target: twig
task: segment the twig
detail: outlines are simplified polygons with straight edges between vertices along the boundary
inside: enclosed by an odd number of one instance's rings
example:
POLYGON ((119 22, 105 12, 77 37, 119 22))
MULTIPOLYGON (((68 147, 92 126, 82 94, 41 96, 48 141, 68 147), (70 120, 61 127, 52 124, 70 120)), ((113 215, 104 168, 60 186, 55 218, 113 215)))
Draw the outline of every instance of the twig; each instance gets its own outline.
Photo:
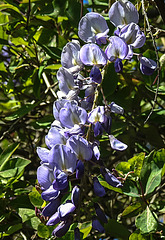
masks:
POLYGON ((146 19, 146 24, 147 22, 148 29, 150 33, 152 40, 155 51, 156 56, 157 68, 157 88, 155 93, 154 102, 151 110, 149 114, 144 123, 145 124, 149 119, 152 114, 155 107, 158 94, 158 92, 160 81, 160 68, 159 59, 158 52, 154 36, 153 35, 150 25, 147 14, 145 9, 144 0, 142 0, 142 7, 145 19, 146 19))
POLYGON ((47 77, 45 73, 44 72, 42 73, 43 79, 44 80, 47 87, 46 91, 45 91, 46 93, 49 89, 50 90, 52 94, 56 99, 57 97, 57 96, 55 92, 53 91, 52 86, 51 86, 47 77))
POLYGON ((83 0, 80 0, 81 7, 80 18, 81 19, 83 15, 83 0))

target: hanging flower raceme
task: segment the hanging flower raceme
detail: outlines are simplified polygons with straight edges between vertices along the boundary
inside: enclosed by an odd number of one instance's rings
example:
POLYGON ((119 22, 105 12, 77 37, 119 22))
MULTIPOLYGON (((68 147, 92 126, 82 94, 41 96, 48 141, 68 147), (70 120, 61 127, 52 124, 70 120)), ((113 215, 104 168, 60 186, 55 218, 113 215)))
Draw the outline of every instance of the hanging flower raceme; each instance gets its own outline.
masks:
MULTIPOLYGON (((110 22, 117 28, 114 32, 115 36, 108 36, 109 29, 104 17, 97 13, 93 12, 88 13, 80 20, 78 28, 78 34, 80 39, 86 43, 81 47, 79 42, 76 40, 70 42, 65 45, 62 51, 61 60, 62 67, 57 72, 57 79, 59 84, 58 99, 54 102, 53 109, 54 120, 45 138, 47 148, 41 147, 37 147, 37 153, 41 161, 37 171, 37 178, 42 191, 41 197, 48 204, 39 212, 44 216, 47 221, 47 225, 53 226, 58 224, 53 231, 53 236, 57 237, 61 237, 65 235, 69 229, 72 223, 74 223, 74 232, 75 240, 80 240, 80 231, 76 224, 78 220, 76 216, 77 210, 81 212, 81 208, 80 204, 84 201, 89 202, 87 197, 94 195, 94 200, 90 201, 94 209, 96 215, 92 219, 92 228, 103 234, 105 231, 103 224, 108 223, 108 218, 99 204, 94 201, 100 197, 104 197, 106 192, 97 175, 99 171, 106 182, 113 187, 120 188, 123 186, 120 176, 111 173, 110 170, 104 167, 105 163, 101 155, 102 145, 99 140, 103 132, 108 136, 112 150, 118 151, 122 151, 126 150, 128 146, 114 137, 111 132, 112 119, 114 114, 124 114, 124 109, 120 106, 112 101, 109 105, 105 95, 100 99, 96 93, 101 87, 103 69, 107 64, 108 60, 114 63, 115 71, 119 73, 123 71, 123 60, 131 60, 134 54, 133 49, 142 47, 146 39, 144 34, 138 25, 139 15, 134 5, 129 0, 118 0, 113 4, 109 11, 110 22), (106 44, 108 40, 109 43, 104 52, 103 47, 98 45, 106 44), (91 191, 86 183, 92 183, 93 190, 91 191), (103 103, 104 102, 106 106, 96 106, 103 103)), ((150 75, 157 69, 156 62, 139 54, 140 68, 143 74, 150 75)), ((104 91, 104 85, 101 91, 104 91)))

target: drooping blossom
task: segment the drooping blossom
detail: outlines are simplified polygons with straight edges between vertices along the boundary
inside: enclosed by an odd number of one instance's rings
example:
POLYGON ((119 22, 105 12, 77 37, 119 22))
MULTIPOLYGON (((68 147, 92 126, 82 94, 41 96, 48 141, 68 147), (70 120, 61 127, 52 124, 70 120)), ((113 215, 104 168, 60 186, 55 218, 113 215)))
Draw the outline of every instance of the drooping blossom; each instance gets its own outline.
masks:
POLYGON ((77 41, 73 41, 68 43, 63 47, 63 49, 61 55, 61 62, 62 66, 69 69, 70 68, 76 67, 77 65, 77 70, 79 70, 83 67, 83 63, 81 61, 79 57, 80 47, 80 43, 77 41))
POLYGON ((94 193, 98 196, 101 197, 103 197, 106 193, 104 188, 100 183, 97 177, 94 177, 93 180, 94 193))
POLYGON ((130 1, 126 0, 120 0, 114 3, 113 3, 109 11, 109 18, 111 23, 117 27, 118 26, 122 25, 126 25, 133 22, 134 23, 138 23, 139 19, 139 15, 137 10, 133 4, 130 1))
POLYGON ((117 59, 120 58, 118 59, 124 60, 128 53, 128 45, 120 38, 116 36, 113 36, 109 38, 109 44, 106 49, 105 52, 109 60, 113 62, 117 59))
POLYGON ((114 32, 116 36, 120 37, 123 40, 129 45, 134 48, 141 48, 144 44, 146 40, 145 34, 141 31, 139 26, 135 23, 131 22, 133 23, 131 23, 120 28, 119 26, 115 32, 114 32))
POLYGON ((59 119, 63 127, 71 128, 75 126, 76 125, 84 125, 86 122, 87 118, 87 114, 86 110, 78 106, 78 103, 75 101, 69 101, 64 104, 64 105, 60 110, 59 115, 59 119))
POLYGON ((109 135, 110 144, 112 148, 112 149, 121 151, 125 150, 128 146, 117 139, 112 135, 109 135))
POLYGON ((93 228, 101 233, 104 233, 105 231, 104 227, 102 225, 99 221, 95 215, 92 219, 92 226, 93 228))
POLYGON ((152 75, 156 69, 157 67, 157 65, 155 61, 151 59, 147 58, 143 56, 141 56, 139 57, 140 65, 140 69, 143 74, 148 75, 152 75))
POLYGON ((84 65, 90 66, 97 65, 95 66, 100 67, 106 65, 107 61, 107 57, 103 50, 97 45, 93 43, 89 43, 91 44, 86 44, 81 48, 80 53, 80 57, 81 61, 85 64, 84 65))
POLYGON ((114 187, 119 187, 119 188, 123 186, 121 182, 112 174, 110 172, 107 168, 101 167, 100 171, 104 178, 106 182, 110 185, 114 187))
POLYGON ((72 136, 67 140, 67 144, 66 145, 72 149, 72 151, 76 154, 77 158, 78 159, 83 161, 86 160, 90 160, 92 158, 92 154, 93 154, 90 146, 87 140, 82 137, 78 135, 76 136, 72 136))
POLYGON ((88 13, 84 16, 81 19, 79 23, 78 30, 78 34, 81 40, 82 40, 87 43, 96 43, 100 45, 102 44, 106 44, 106 39, 108 36, 109 29, 107 24, 106 21, 103 16, 98 13, 93 12, 89 12, 91 13, 88 13))

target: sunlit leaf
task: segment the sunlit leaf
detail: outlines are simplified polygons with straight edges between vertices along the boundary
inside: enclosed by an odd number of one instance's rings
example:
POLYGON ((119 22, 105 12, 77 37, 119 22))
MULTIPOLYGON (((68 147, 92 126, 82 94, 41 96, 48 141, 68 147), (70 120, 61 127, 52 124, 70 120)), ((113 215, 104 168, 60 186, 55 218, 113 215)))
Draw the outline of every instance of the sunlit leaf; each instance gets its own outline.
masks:
POLYGON ((157 217, 153 211, 152 213, 148 206, 147 205, 146 211, 145 209, 142 214, 138 216, 136 220, 136 224, 137 228, 139 228, 142 234, 145 234, 150 233, 156 231, 158 225, 157 218, 157 217))

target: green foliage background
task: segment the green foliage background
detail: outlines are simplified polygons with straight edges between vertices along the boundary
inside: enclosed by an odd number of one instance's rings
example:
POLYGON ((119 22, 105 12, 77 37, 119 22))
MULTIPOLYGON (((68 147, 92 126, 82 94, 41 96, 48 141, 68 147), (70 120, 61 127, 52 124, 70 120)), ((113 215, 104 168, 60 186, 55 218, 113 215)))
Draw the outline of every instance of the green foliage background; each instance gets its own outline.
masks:
MULTIPOLYGON (((58 89, 56 74, 61 65, 60 58, 62 49, 67 42, 78 38, 77 29, 81 15, 87 13, 89 8, 102 14, 105 18, 110 28, 110 33, 113 34, 114 28, 108 19, 108 11, 114 0, 90 0, 88 5, 82 5, 82 1, 74 0, 25 0, 19 1, 5 0, 0 2, 0 141, 0 239, 52 239, 51 234, 53 228, 45 225, 45 219, 36 214, 37 210, 45 206, 45 202, 41 199, 36 179, 36 171, 40 161, 36 153, 36 146, 45 146, 44 139, 53 120, 52 109, 53 103, 56 99, 56 93, 58 89)), ((103 135, 100 141, 101 157, 107 168, 111 169, 115 167, 121 176, 126 179, 123 189, 116 189, 107 184, 100 175, 100 183, 106 187, 107 193, 105 197, 100 200, 92 195, 94 202, 99 202, 109 218, 109 222, 105 225, 106 233, 101 239, 128 239, 132 240, 159 239, 165 239, 165 199, 164 181, 165 165, 165 152, 164 148, 165 136, 165 86, 164 82, 165 72, 165 57, 164 53, 165 45, 165 31, 162 12, 164 5, 162 0, 162 8, 157 1, 145 0, 145 7, 157 47, 157 52, 161 69, 159 79, 157 71, 151 76, 145 76, 140 73, 136 56, 133 61, 125 62, 123 74, 116 74, 113 64, 109 64, 102 85, 104 93, 108 102, 113 101, 123 107, 125 111, 123 116, 112 114, 112 134, 128 145, 128 149, 123 152, 113 151, 110 147, 108 137, 103 135), (155 103, 154 100, 159 80, 159 88, 155 103), (145 122, 152 109, 154 104, 154 109, 147 122, 145 122)), ((94 213, 91 200, 87 198, 82 204, 81 209, 82 220, 79 226, 84 239, 100 239, 100 235, 92 230, 91 223, 91 217, 94 213)), ((140 0, 130 2, 135 3, 140 15, 140 26, 146 34, 146 44, 136 52, 140 52, 156 61, 156 55, 151 36, 144 17, 140 0)), ((63 239, 74 239, 73 234, 74 224, 71 229, 63 239)), ((87 193, 91 192, 91 186, 89 181, 86 188, 87 193)), ((102 104, 103 98, 100 93, 98 104, 102 104)))

